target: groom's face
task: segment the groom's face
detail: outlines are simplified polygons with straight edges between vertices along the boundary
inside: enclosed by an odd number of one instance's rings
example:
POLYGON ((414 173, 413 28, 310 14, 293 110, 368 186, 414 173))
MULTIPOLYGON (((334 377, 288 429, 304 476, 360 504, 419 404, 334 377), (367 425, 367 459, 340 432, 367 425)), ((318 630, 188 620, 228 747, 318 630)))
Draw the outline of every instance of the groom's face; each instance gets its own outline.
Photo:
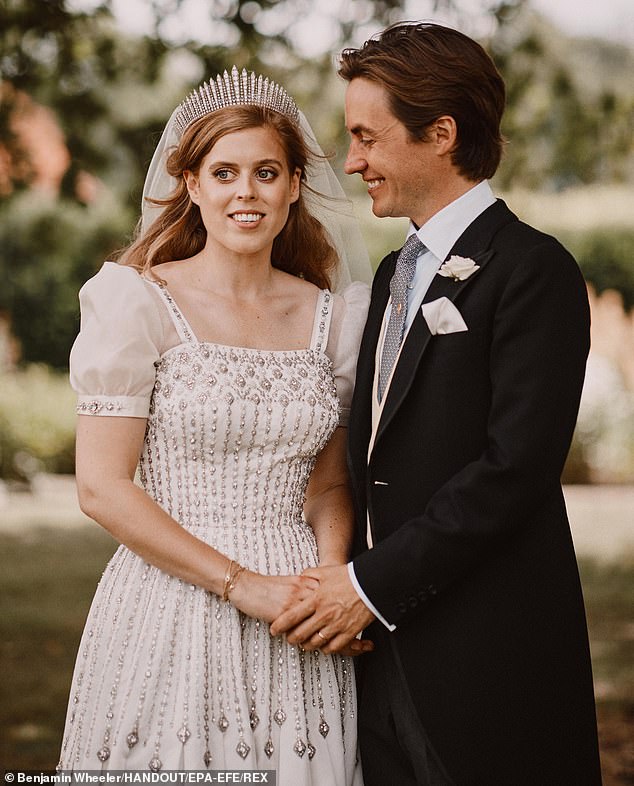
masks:
POLYGON ((438 158, 431 142, 413 139, 405 126, 390 110, 388 92, 378 83, 364 78, 354 78, 348 86, 346 96, 346 123, 351 139, 345 170, 347 174, 359 173, 367 185, 374 214, 379 217, 408 217, 420 226, 436 210, 431 208, 435 194, 442 185, 438 158))

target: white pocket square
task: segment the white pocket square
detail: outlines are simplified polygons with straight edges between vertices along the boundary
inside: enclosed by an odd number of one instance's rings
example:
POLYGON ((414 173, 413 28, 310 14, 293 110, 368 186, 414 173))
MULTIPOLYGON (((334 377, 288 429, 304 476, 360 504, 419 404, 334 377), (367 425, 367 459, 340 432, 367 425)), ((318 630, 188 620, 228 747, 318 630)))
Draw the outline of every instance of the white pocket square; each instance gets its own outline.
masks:
POLYGON ((432 335, 440 335, 467 331, 468 328, 456 306, 446 297, 442 297, 438 299, 422 305, 421 309, 430 331, 432 335))

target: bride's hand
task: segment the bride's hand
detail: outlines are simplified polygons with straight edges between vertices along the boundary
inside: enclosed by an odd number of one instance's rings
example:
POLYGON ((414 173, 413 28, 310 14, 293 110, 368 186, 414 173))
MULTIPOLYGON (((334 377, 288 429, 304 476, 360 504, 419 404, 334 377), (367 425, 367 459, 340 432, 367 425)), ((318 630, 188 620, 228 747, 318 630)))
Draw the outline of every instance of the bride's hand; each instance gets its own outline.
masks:
POLYGON ((230 595, 230 601, 241 611, 251 617, 261 619, 267 622, 271 622, 284 612, 308 598, 320 584, 314 577, 299 575, 269 576, 246 570, 241 575, 230 595))

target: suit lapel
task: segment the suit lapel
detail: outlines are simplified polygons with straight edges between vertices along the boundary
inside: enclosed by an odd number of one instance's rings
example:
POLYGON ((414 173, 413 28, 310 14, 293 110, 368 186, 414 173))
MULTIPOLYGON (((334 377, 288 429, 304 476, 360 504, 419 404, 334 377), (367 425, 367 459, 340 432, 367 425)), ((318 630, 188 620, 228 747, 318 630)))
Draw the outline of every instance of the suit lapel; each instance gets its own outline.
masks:
MULTIPOLYGON (((489 247, 495 234, 505 224, 517 220, 502 200, 498 201, 482 213, 465 231, 454 245, 448 256, 458 255, 473 259, 480 267, 469 278, 459 281, 436 274, 422 302, 427 303, 445 296, 454 303, 463 291, 479 277, 496 252, 489 247)), ((419 308, 403 345, 384 404, 378 426, 374 445, 376 445, 409 392, 418 367, 431 339, 432 335, 419 308)), ((377 331, 374 347, 379 337, 377 331)))
POLYGON ((358 390, 361 397, 365 399, 372 389, 374 375, 375 357, 375 349, 379 338, 384 314, 389 298, 389 283, 394 272, 398 253, 393 251, 383 262, 374 283, 373 294, 364 331, 357 367, 357 374, 354 393, 358 390))
POLYGON ((349 438, 350 464, 353 474, 363 473, 367 462, 367 452, 372 426, 372 393, 375 369, 375 356, 384 314, 389 298, 389 284, 395 268, 398 252, 392 252, 383 260, 376 273, 371 302, 358 356, 356 378, 349 425, 349 438))

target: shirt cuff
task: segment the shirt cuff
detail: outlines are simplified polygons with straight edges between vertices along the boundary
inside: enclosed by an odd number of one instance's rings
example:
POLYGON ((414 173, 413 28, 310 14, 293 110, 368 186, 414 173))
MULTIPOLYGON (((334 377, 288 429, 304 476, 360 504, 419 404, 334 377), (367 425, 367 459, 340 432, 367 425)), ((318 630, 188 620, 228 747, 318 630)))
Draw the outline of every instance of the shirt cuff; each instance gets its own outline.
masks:
POLYGON ((352 562, 347 563, 349 577, 355 590, 364 604, 389 631, 393 631, 396 629, 396 625, 389 623, 374 606, 368 598, 361 587, 357 579, 352 562))

